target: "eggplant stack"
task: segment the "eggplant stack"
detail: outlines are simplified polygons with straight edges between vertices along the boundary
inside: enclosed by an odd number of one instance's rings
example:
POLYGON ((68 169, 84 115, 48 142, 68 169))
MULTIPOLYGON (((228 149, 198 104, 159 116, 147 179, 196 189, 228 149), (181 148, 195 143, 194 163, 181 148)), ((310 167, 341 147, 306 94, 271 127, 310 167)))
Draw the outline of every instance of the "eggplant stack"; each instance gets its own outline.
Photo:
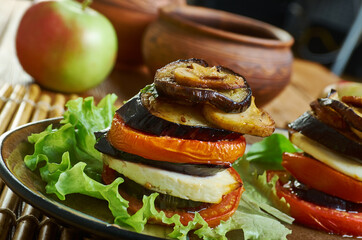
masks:
MULTIPOLYGON (((243 77, 224 67, 209 67, 205 61, 197 59, 187 59, 170 63, 156 72, 153 84, 146 87, 117 110, 110 129, 97 140, 96 148, 103 153, 104 159, 103 180, 107 185, 120 175, 125 181, 120 186, 120 193, 129 203, 128 211, 133 214, 142 207, 142 196, 155 192, 159 193, 155 203, 157 210, 163 210, 168 218, 178 213, 182 224, 187 225, 197 211, 211 227, 218 225, 221 220, 226 220, 236 211, 244 187, 239 175, 232 167, 232 163, 244 154, 246 142, 242 134, 250 134, 260 136, 269 136, 274 130, 274 122, 267 113, 258 109, 255 105, 251 90, 243 77)), ((159 223, 159 219, 153 219, 154 222, 159 223)))

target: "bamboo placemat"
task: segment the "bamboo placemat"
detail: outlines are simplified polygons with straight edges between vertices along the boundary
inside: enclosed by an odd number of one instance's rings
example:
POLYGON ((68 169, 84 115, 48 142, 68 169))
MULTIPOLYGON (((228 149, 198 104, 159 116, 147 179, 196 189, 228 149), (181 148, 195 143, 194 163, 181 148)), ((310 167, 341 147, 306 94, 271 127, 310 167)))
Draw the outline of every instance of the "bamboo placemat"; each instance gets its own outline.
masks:
MULTIPOLYGON (((89 239, 89 237, 83 236, 77 229, 73 229, 61 226, 54 220, 42 214, 41 212, 24 202, 6 186, 0 178, 0 240, 24 240, 29 239, 50 240, 59 239, 63 240, 74 239, 89 239)), ((67 100, 78 97, 74 95, 65 96, 67 95, 51 93, 44 91, 36 84, 26 85, 16 85, 4 84, 0 89, 0 135, 5 132, 26 123, 53 117, 61 116, 64 111, 64 106, 67 100)))

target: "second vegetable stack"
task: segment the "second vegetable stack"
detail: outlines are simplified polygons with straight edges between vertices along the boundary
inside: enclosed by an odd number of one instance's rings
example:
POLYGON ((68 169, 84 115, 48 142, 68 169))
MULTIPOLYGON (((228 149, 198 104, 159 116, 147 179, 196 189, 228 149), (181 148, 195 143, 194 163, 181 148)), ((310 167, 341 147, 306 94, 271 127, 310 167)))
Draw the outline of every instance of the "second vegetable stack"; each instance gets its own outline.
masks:
POLYGON ((327 97, 317 99, 311 103, 312 110, 306 112, 288 126, 291 128, 290 141, 304 151, 304 153, 284 153, 282 164, 290 174, 286 177, 280 179, 281 186, 277 188, 278 195, 285 198, 290 205, 291 216, 295 218, 296 222, 332 233, 351 236, 362 236, 362 110, 362 98, 355 96, 345 96, 339 97, 337 92, 332 90, 327 97))

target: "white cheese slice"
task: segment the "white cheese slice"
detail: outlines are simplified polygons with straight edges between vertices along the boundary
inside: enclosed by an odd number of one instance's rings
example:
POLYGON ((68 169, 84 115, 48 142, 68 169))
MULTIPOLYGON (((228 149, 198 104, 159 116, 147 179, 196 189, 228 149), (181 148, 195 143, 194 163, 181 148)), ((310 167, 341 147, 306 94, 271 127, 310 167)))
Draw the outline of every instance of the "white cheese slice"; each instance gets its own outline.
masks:
POLYGON ((210 203, 218 203, 222 200, 222 196, 229 193, 240 185, 228 170, 223 170, 212 176, 202 177, 195 176, 164 170, 141 164, 116 159, 104 154, 103 156, 105 163, 109 165, 109 167, 120 173, 139 184, 149 189, 159 192, 184 199, 210 203))
POLYGON ((362 181, 362 164, 354 160, 340 154, 332 151, 315 141, 298 132, 291 134, 290 139, 291 142, 304 151, 323 163, 340 172, 357 180, 362 181))

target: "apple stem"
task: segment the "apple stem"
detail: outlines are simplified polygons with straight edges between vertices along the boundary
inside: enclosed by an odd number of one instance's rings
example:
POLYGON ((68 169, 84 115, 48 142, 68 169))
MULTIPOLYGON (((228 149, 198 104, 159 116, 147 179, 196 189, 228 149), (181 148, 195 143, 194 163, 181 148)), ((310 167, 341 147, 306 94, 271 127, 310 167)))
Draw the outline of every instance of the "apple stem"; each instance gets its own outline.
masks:
POLYGON ((92 2, 92 0, 84 0, 82 3, 82 10, 84 11, 92 2))

